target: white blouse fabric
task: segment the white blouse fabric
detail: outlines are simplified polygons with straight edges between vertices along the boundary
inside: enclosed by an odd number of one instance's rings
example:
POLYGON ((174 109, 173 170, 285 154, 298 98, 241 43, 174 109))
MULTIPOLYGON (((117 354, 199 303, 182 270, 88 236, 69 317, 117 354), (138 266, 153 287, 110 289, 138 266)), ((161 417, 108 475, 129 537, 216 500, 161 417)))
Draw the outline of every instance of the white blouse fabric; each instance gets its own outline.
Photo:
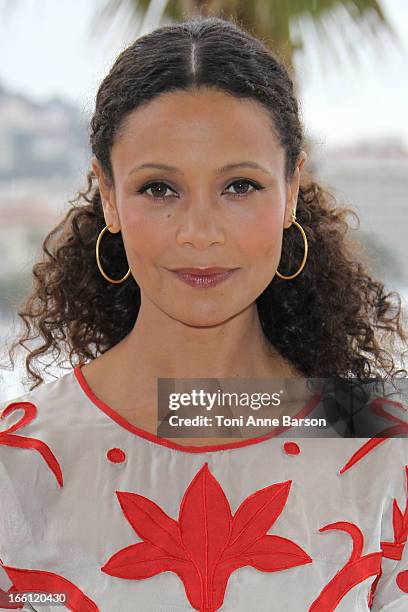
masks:
POLYGON ((96 397, 78 367, 54 381, 46 383, 0 406, 0 610, 47 611, 71 610, 78 612, 233 612, 408 612, 408 439, 399 438, 288 437, 291 431, 272 431, 269 435, 227 444, 185 446, 137 428, 96 397), (31 593, 28 603, 11 603, 11 595, 31 593), (55 597, 38 605, 35 600, 37 592, 55 597), (59 593, 66 597, 63 605, 55 603, 59 593))

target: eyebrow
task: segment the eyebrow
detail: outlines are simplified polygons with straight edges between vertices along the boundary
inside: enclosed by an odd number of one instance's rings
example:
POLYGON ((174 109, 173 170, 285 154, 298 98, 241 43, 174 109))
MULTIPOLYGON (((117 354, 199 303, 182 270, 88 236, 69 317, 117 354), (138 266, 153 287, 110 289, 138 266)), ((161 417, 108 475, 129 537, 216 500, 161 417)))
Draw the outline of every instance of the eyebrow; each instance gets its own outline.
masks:
MULTIPOLYGON (((257 163, 252 161, 247 160, 241 162, 233 163, 225 165, 215 170, 215 174, 221 174, 229 170, 240 167, 248 167, 258 169, 262 171, 267 174, 270 174, 268 170, 267 170, 257 163)), ((180 175, 183 174, 181 170, 176 167, 165 164, 157 163, 152 163, 148 162, 141 165, 137 166, 130 170, 129 175, 133 173, 141 170, 147 168, 152 168, 164 170, 173 172, 180 175)))

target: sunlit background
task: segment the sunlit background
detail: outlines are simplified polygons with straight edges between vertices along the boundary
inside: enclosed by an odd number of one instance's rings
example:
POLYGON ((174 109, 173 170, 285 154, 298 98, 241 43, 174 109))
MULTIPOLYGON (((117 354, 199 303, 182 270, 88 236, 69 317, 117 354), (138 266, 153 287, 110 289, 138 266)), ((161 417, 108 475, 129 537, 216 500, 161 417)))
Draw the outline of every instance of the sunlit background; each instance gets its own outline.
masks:
MULTIPOLYGON (((310 162, 309 167, 323 184, 334 192, 340 202, 352 206, 360 216, 361 226, 354 234, 365 248, 373 274, 391 290, 396 290, 408 300, 407 235, 408 152, 408 60, 408 2, 397 0, 220 0, 204 3, 199 0, 95 0, 0 0, 0 279, 0 347, 3 362, 7 345, 17 332, 19 323, 16 311, 21 300, 31 289, 31 270, 45 236, 67 210, 78 189, 85 186, 85 175, 89 165, 88 125, 98 85, 120 51, 137 37, 161 25, 199 14, 233 15, 251 32, 260 37, 292 65, 306 130, 310 162)), ((14 371, 0 370, 0 400, 6 400, 26 391, 21 362, 14 371)))

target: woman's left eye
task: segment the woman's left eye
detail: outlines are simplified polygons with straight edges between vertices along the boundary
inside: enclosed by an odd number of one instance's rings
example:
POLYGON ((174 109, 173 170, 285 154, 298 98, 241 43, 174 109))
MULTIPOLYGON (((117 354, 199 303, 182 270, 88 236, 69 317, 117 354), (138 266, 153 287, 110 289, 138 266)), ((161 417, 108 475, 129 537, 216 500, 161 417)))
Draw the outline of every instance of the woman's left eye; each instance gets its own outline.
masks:
POLYGON ((249 185, 253 187, 253 189, 249 191, 245 190, 244 192, 238 193, 234 193, 230 192, 233 196, 238 197, 242 197, 247 195, 253 191, 257 191, 263 189, 258 183, 245 179, 239 179, 237 180, 232 182, 227 188, 228 189, 232 186, 238 185, 239 186, 245 185, 249 185))

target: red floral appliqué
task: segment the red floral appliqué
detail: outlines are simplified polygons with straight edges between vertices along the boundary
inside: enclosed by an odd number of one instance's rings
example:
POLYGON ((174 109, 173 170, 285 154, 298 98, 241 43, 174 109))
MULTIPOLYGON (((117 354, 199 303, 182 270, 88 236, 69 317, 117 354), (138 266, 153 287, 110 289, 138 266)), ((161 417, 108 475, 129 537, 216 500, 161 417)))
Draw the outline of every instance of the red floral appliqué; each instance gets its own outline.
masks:
MULTIPOLYGON (((404 548, 406 544, 408 535, 408 467, 406 464, 405 468, 406 488, 407 495, 404 513, 400 509, 397 501, 394 497, 393 504, 393 515, 392 520, 393 524, 394 538, 394 542, 385 541, 381 541, 381 547, 383 552, 383 556, 395 560, 401 560, 404 548)), ((404 592, 408 593, 408 570, 404 570, 397 575, 396 582, 399 588, 404 592)), ((372 592, 373 594, 378 581, 378 578, 373 585, 372 592)))
POLYGON ((408 532, 408 466, 405 466, 405 472, 407 496, 405 508, 403 513, 399 507, 397 501, 394 497, 393 504, 393 515, 392 522, 393 520, 394 542, 381 541, 381 546, 384 556, 391 559, 397 560, 401 560, 404 546, 407 540, 408 532))
POLYGON ((116 491, 119 502, 127 519, 137 534, 144 541, 129 546, 115 553, 100 570, 113 576, 129 579, 144 579, 165 571, 174 571, 183 582, 187 597, 193 608, 202 612, 214 612, 222 605, 229 577, 238 568, 249 565, 261 571, 272 572, 310 563, 312 559, 303 549, 289 539, 279 536, 266 534, 283 510, 289 493, 291 481, 274 484, 257 491, 247 497, 232 516, 229 503, 220 484, 210 471, 206 462, 193 479, 186 490, 180 505, 178 521, 170 517, 156 504, 145 496, 133 493, 116 491))
POLYGON ((318 597, 309 608, 308 612, 330 612, 334 611, 340 601, 349 590, 367 578, 374 575, 378 575, 381 570, 381 566, 382 552, 375 552, 362 556, 364 541, 363 534, 356 524, 343 521, 329 524, 318 530, 322 532, 334 529, 345 531, 352 537, 353 543, 353 548, 349 559, 345 565, 323 589, 318 597))
POLYGON ((12 434, 11 432, 15 431, 26 425, 36 417, 37 409, 33 403, 29 402, 13 402, 6 407, 1 413, 0 418, 4 418, 16 410, 21 409, 24 411, 24 415, 16 423, 0 433, 0 444, 23 448, 32 448, 38 451, 42 456, 54 474, 60 487, 64 486, 61 468, 55 456, 47 444, 38 439, 12 434))
POLYGON ((68 609, 74 612, 99 612, 98 606, 89 598, 74 584, 65 578, 52 572, 19 568, 3 565, 0 559, 1 567, 5 570, 13 584, 7 592, 0 588, 0 601, 1 609, 21 609, 24 604, 17 604, 7 603, 9 600, 9 594, 15 594, 25 592, 39 591, 47 593, 64 593, 66 597, 64 604, 64 609, 68 609))
POLYGON ((289 441, 284 443, 283 447, 286 454, 291 455, 298 455, 300 452, 300 448, 298 444, 294 442, 289 442, 289 441))
POLYGON ((404 570, 398 574, 396 578, 396 582, 398 586, 403 592, 408 593, 408 570, 404 570))
POLYGON ((106 455, 109 461, 113 463, 121 463, 125 461, 126 457, 126 456, 123 450, 115 447, 116 448, 112 448, 107 451, 106 455))
POLYGON ((369 594, 368 601, 368 607, 371 609, 373 601, 373 597, 379 580, 382 574, 382 568, 380 568, 380 570, 376 578, 372 584, 371 587, 369 594))
POLYGON ((339 471, 340 475, 343 473, 354 465, 376 447, 391 437, 401 435, 407 435, 408 431, 408 423, 402 420, 383 409, 382 405, 387 404, 391 405, 403 411, 407 410, 401 403, 381 397, 378 397, 371 401, 368 407, 371 410, 379 416, 381 416, 386 420, 392 421, 396 424, 379 432, 378 437, 374 437, 370 439, 359 448, 339 471))

